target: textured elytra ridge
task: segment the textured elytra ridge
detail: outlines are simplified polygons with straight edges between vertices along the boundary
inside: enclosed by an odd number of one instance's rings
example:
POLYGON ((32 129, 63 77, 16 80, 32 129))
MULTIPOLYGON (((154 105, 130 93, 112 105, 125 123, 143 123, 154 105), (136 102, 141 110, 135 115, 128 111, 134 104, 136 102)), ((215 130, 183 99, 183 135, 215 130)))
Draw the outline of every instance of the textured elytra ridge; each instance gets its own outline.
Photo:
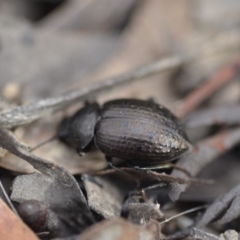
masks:
POLYGON ((187 151, 190 145, 181 127, 178 123, 177 119, 169 110, 164 107, 149 101, 135 100, 130 99, 128 100, 117 100, 106 103, 103 107, 101 118, 96 127, 95 140, 96 146, 104 153, 109 156, 121 158, 127 160, 131 163, 155 165, 164 162, 170 161, 177 158, 187 151))

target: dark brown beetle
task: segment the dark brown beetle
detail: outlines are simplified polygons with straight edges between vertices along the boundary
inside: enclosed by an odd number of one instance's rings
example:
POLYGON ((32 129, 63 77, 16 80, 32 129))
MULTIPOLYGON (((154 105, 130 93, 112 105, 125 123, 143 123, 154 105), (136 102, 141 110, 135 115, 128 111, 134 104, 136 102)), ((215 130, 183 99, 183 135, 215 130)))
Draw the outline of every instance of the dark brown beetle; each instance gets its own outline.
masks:
POLYGON ((151 101, 138 100, 134 99, 121 99, 110 101, 105 103, 101 109, 97 103, 93 103, 84 107, 75 113, 72 117, 63 119, 58 130, 58 136, 60 140, 75 148, 80 155, 89 150, 94 141, 97 148, 106 155, 107 161, 111 164, 112 157, 114 157, 125 160, 128 165, 137 168, 143 168, 153 169, 163 163, 171 161, 179 157, 189 149, 191 145, 188 141, 184 132, 178 122, 177 118, 166 108, 151 101))

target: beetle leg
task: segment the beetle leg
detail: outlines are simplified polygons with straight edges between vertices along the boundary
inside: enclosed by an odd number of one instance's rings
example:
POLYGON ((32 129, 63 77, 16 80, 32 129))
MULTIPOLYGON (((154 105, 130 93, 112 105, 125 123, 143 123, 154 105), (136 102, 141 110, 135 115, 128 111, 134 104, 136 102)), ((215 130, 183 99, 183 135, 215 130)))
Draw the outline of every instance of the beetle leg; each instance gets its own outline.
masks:
POLYGON ((148 188, 142 188, 143 189, 136 190, 129 193, 129 197, 136 196, 134 197, 138 196, 144 201, 142 202, 147 202, 148 201, 145 190, 146 189, 148 190, 148 188))
POLYGON ((155 98, 151 97, 146 100, 151 103, 156 103, 155 98))
POLYGON ((159 182, 159 183, 148 186, 139 190, 130 192, 129 196, 130 194, 130 196, 139 195, 141 196, 144 202, 148 202, 148 198, 146 192, 150 190, 152 190, 153 191, 159 189, 157 188, 162 188, 166 186, 166 184, 162 182, 159 182))
POLYGON ((84 151, 77 149, 76 150, 77 152, 80 157, 84 156, 86 153, 84 151))
POLYGON ((84 174, 82 177, 83 180, 87 180, 91 182, 96 184, 97 185, 101 188, 103 188, 103 185, 98 182, 93 176, 88 174, 84 174))
POLYGON ((110 168, 112 168, 116 170, 116 171, 121 173, 122 174, 123 174, 129 178, 130 178, 134 181, 136 182, 136 189, 139 189, 140 185, 140 183, 139 179, 134 178, 134 177, 127 173, 114 166, 112 161, 112 157, 108 156, 106 156, 106 160, 110 168))
POLYGON ((166 163, 164 164, 165 163, 157 165, 146 167, 141 167, 135 166, 134 168, 137 170, 141 170, 145 171, 150 170, 168 169, 173 168, 178 170, 181 171, 187 175, 187 176, 192 177, 192 176, 189 171, 188 171, 185 169, 175 165, 171 163, 166 163))

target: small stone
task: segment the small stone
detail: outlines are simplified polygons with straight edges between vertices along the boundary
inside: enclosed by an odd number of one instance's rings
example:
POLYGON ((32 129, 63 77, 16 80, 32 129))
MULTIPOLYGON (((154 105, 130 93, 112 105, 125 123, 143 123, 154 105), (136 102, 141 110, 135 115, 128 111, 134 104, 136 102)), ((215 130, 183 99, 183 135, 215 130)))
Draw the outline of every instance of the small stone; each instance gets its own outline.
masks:
POLYGON ((3 88, 2 93, 5 98, 9 101, 11 102, 13 101, 17 101, 15 100, 19 99, 20 95, 20 85, 17 83, 11 82, 13 83, 7 83, 3 88))

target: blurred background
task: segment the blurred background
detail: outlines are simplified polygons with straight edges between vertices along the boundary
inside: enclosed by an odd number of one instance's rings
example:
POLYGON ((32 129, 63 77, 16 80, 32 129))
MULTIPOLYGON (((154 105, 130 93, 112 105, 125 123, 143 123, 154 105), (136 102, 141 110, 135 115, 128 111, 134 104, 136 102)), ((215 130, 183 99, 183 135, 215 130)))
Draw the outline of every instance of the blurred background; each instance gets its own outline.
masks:
MULTIPOLYGON (((210 82, 218 71, 221 80, 221 70, 230 65, 233 73, 224 84, 219 83, 219 89, 215 88, 188 112, 193 112, 201 104, 200 108, 210 109, 210 113, 194 115, 190 122, 184 122, 186 131, 192 144, 201 142, 196 146, 210 146, 214 153, 210 161, 204 147, 198 158, 204 162, 199 168, 200 175, 195 176, 216 180, 214 185, 206 185, 194 186, 182 195, 179 202, 185 203, 188 210, 190 204, 209 203, 227 192, 240 181, 239 172, 240 164, 239 137, 234 135, 235 142, 226 138, 216 139, 215 145, 205 140, 217 133, 226 130, 226 126, 238 126, 240 117, 234 113, 239 112, 240 88, 239 74, 240 64, 239 58, 240 50, 240 1, 235 0, 97 0, 0 0, 0 109, 8 109, 17 105, 24 105, 51 97, 56 97, 71 90, 84 87, 133 70, 164 59, 171 58, 181 59, 181 66, 159 74, 121 86, 92 97, 102 103, 107 100, 123 97, 146 99, 152 98, 177 113, 182 99, 205 83, 210 82), (215 116, 214 107, 232 105, 233 109, 228 119, 219 122, 215 116), (236 147, 230 152, 226 153, 232 146, 236 147)), ((102 152, 89 153, 80 160, 74 149, 70 149, 58 140, 36 150, 36 155, 52 161, 65 168, 76 176, 86 172, 104 169, 107 165, 102 152)), ((14 132, 18 139, 32 147, 55 135, 58 122, 67 114, 71 114, 84 103, 79 101, 75 106, 45 117, 29 125, 17 127, 14 132)), ((21 174, 35 171, 31 165, 4 151, 0 153, 0 168, 6 170, 3 180, 10 186, 13 176, 8 173, 21 174)), ((225 107, 219 116, 228 115, 226 110, 232 110, 225 107)), ((181 122, 186 114, 181 114, 181 122)), ((239 218, 236 224, 239 230, 239 218)), ((218 85, 218 78, 214 84, 218 85)))
MULTIPOLYGON (((176 100, 201 82, 209 75, 235 57, 240 44, 239 28, 240 18, 240 2, 236 0, 225 1, 221 0, 183 0, 179 1, 159 0, 68 0, 0 0, 0 95, 3 102, 23 104, 51 96, 56 96, 77 86, 85 86, 108 77, 114 76, 166 57, 174 55, 184 57, 192 52, 197 51, 199 47, 210 50, 218 44, 222 44, 215 53, 199 56, 197 61, 188 64, 170 81, 169 73, 152 77, 100 96, 100 101, 123 96, 136 97, 144 99, 152 97, 172 109, 176 100)), ((235 83, 231 90, 235 95, 239 94, 240 85, 235 83)))

